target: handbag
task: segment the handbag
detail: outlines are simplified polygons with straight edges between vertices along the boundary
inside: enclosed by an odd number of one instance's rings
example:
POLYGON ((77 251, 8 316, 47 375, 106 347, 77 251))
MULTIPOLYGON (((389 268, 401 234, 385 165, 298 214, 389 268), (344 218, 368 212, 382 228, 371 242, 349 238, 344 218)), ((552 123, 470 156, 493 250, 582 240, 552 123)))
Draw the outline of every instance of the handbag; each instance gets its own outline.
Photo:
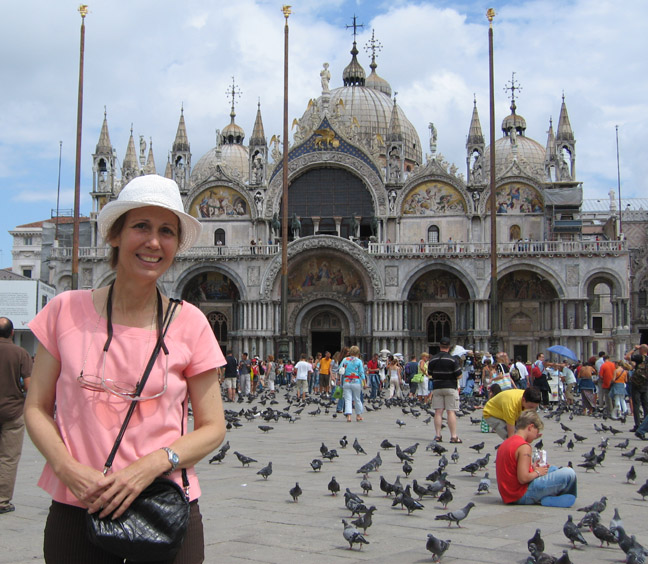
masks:
POLYGON ((423 383, 424 381, 424 374, 420 372, 418 372, 411 378, 411 382, 416 383, 423 383))
MULTIPOLYGON (((168 478, 156 478, 148 487, 144 489, 119 518, 113 520, 110 516, 99 518, 99 512, 91 514, 86 513, 87 534, 92 543, 107 552, 134 562, 146 562, 171 560, 179 550, 187 530, 189 521, 188 480, 186 469, 182 468, 182 477, 184 489, 168 478)), ((157 357, 162 349, 168 356, 168 350, 164 343, 164 337, 179 301, 172 299, 163 321, 161 298, 158 292, 158 339, 137 389, 118 435, 104 467, 104 475, 109 470, 127 427, 138 402, 136 398, 140 396, 157 357)), ((111 292, 109 292, 107 311, 109 340, 112 336, 111 313, 111 292)), ((184 405, 183 403, 182 432, 184 435, 184 405)))
POLYGON ((343 396, 343 390, 342 386, 336 386, 334 390, 333 395, 332 397, 335 399, 341 399, 343 396))

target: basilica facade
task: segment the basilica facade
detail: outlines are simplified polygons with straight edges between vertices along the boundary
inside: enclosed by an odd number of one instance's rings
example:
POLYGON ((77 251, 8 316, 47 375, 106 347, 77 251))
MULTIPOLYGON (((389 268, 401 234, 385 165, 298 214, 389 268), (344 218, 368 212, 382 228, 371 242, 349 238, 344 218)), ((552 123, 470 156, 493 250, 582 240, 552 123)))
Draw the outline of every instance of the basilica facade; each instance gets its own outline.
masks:
MULTIPOLYGON (((281 314, 281 245, 286 243, 289 263, 287 316, 291 358, 357 343, 366 354, 384 349, 407 355, 436 350, 443 336, 470 349, 487 350, 491 331, 489 312, 491 292, 490 198, 496 198, 500 348, 527 361, 552 344, 566 345, 583 358, 602 350, 621 355, 631 342, 631 261, 626 240, 614 233, 607 237, 585 233, 582 218, 582 188, 576 170, 576 142, 564 100, 555 102, 561 113, 543 145, 526 136, 526 124, 512 95, 510 114, 502 122, 502 135, 495 143, 496 191, 490 194, 490 148, 485 141, 476 102, 467 112, 466 162, 459 167, 446 161, 437 148, 437 130, 431 122, 425 148, 392 92, 390 84, 378 75, 374 56, 367 76, 354 42, 349 65, 342 72, 342 86, 331 88, 328 64, 321 72, 321 96, 304 102, 306 111, 293 122, 295 132, 288 151, 289 241, 281 242, 283 154, 279 137, 266 138, 260 107, 248 142, 232 105, 230 121, 218 134, 216 146, 196 160, 192 154, 183 110, 164 174, 178 182, 187 211, 201 221, 204 230, 197 246, 180 255, 160 282, 165 292, 191 302, 205 312, 223 349, 263 356, 277 353, 281 314)), ((96 233, 95 217, 134 175, 158 173, 151 148, 141 138, 138 152, 132 132, 120 170, 117 166, 106 115, 94 155, 90 246, 81 249, 79 281, 83 288, 105 286, 113 276, 107 261, 108 247, 96 233)), ((49 262, 49 282, 61 290, 71 285, 69 248, 53 248, 49 262)))

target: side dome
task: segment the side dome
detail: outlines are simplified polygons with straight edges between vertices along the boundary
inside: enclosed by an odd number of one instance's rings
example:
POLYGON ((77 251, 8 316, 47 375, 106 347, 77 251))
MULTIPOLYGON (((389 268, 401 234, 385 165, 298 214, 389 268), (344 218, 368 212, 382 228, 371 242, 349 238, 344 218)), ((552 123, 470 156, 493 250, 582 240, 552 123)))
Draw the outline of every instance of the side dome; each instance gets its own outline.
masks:
MULTIPOLYGON (((515 113, 515 104, 511 106, 512 113, 504 118, 502 125, 503 137, 495 141, 495 156, 496 176, 500 177, 511 165, 515 161, 531 176, 542 182, 546 177, 545 166, 546 149, 533 139, 526 137, 526 122, 523 117, 515 113)), ((490 173, 490 145, 484 150, 484 171, 486 179, 490 173)))

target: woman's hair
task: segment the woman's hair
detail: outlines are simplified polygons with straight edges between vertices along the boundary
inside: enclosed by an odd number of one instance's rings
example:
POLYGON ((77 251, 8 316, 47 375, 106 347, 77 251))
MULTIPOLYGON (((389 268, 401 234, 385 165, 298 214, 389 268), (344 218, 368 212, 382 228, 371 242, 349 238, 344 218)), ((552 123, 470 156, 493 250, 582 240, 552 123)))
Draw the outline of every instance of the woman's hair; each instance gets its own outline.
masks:
POLYGON ((524 410, 516 422, 515 428, 518 430, 523 429, 531 425, 535 426, 538 430, 542 430, 544 428, 544 424, 538 414, 535 410, 530 409, 528 410, 524 410))
POLYGON ((274 356, 270 354, 267 357, 267 361, 269 362, 273 362, 274 360, 274 356))
POLYGON ((344 346, 343 346, 341 350, 336 353, 334 357, 337 363, 339 364, 344 357, 346 357, 348 353, 349 349, 348 347, 344 346))
POLYGON ((358 346, 355 345, 349 348, 348 354, 351 356, 354 356, 358 357, 360 354, 360 350, 358 346))
MULTIPOLYGON (((116 219, 107 231, 107 239, 108 243, 118 237, 123 230, 128 212, 125 212, 116 219)), ((109 261, 110 266, 113 270, 117 267, 119 255, 119 247, 111 246, 109 261)), ((182 241, 181 222, 178 220, 178 229, 177 236, 178 242, 182 241)))
POLYGON ((429 357, 429 353, 424 351, 424 352, 421 353, 420 358, 422 360, 429 357))

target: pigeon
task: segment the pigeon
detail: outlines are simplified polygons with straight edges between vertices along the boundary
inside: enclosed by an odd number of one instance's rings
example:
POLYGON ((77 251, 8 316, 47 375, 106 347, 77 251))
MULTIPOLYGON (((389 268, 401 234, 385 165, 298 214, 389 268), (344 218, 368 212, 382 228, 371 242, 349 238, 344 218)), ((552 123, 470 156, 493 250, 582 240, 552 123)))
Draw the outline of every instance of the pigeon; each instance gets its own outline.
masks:
POLYGON ((372 514, 376 511, 376 507, 372 505, 364 512, 362 516, 358 517, 359 518, 353 521, 352 520, 352 524, 359 528, 363 529, 363 533, 366 534, 367 529, 372 525, 372 514))
POLYGON ((289 490, 289 492, 294 502, 298 502, 298 498, 303 494, 302 490, 300 487, 298 482, 296 482, 295 486, 289 490))
POLYGON ((322 460, 316 458, 311 461, 310 464, 314 472, 320 471, 323 464, 322 460))
POLYGON ((577 526, 580 528, 586 527, 589 528, 593 527, 595 524, 600 522, 601 518, 599 513, 595 511, 589 511, 581 520, 577 526))
POLYGON ((646 482, 636 491, 642 496, 642 500, 645 501, 645 498, 648 494, 648 480, 646 480, 646 482))
POLYGON ((489 474, 490 473, 486 472, 484 477, 481 480, 478 485, 477 494, 489 493, 490 488, 491 484, 491 480, 489 478, 489 474))
POLYGON ((527 545, 529 549, 529 552, 531 552, 530 546, 532 543, 536 547, 539 552, 543 552, 545 548, 545 543, 541 536, 541 529, 537 528, 533 537, 527 541, 527 545))
POLYGON ((475 450, 479 454, 484 447, 485 445, 485 442, 483 441, 481 442, 471 446, 469 446, 469 448, 475 450))
POLYGON ((555 564, 573 564, 569 557, 568 552, 568 550, 564 549, 562 554, 555 562, 555 564))
POLYGON ((381 448, 386 449, 394 448, 395 445, 391 444, 389 440, 385 439, 381 442, 380 446, 381 448))
POLYGON ((385 492, 386 496, 390 496, 394 491, 394 486, 391 484, 381 475, 380 478, 380 487, 381 491, 385 492))
POLYGON ((338 453, 337 453, 336 449, 330 449, 329 451, 325 453, 322 457, 330 461, 331 461, 335 458, 339 457, 338 453))
POLYGON ((258 428, 264 432, 265 433, 266 433, 274 429, 274 427, 265 425, 259 425, 258 428))
POLYGON ((626 474, 626 482, 634 484, 637 476, 636 471, 634 465, 632 465, 628 472, 626 474))
POLYGON ((461 471, 468 472, 469 472, 471 476, 474 476, 476 472, 480 469, 480 465, 476 462, 472 462, 461 469, 461 471))
POLYGON ((629 451, 622 453, 621 454, 621 455, 630 459, 634 457, 637 451, 637 447, 635 447, 629 451))
POLYGON ((264 479, 265 481, 271 475, 273 470, 272 467, 272 462, 270 461, 267 466, 263 467, 262 469, 257 472, 257 475, 261 475, 264 479))
POLYGON ((322 456, 328 452, 329 450, 327 446, 326 446, 324 442, 323 441, 319 449, 322 456))
POLYGON ((209 464, 222 462, 226 455, 226 451, 218 450, 220 451, 209 460, 209 464))
POLYGON ((450 488, 446 487, 444 491, 439 495, 438 500, 443 506, 444 510, 447 509, 447 505, 453 500, 453 495, 450 488))
POLYGON ((609 527, 609 529, 613 532, 619 527, 623 527, 623 523, 617 508, 615 508, 613 517, 610 522, 609 527))
POLYGON ((425 506, 405 493, 404 492, 401 500, 401 504, 404 505, 407 510, 409 515, 414 511, 423 509, 425 506))
POLYGON ((646 564, 646 555, 644 550, 639 548, 633 547, 627 552, 626 557, 626 561, 625 559, 626 564, 646 564))
POLYGON ((538 450, 542 450, 544 445, 542 440, 540 440, 533 446, 538 450))
POLYGON ((355 438, 352 447, 353 445, 353 447, 357 454, 365 454, 366 456, 366 453, 362 446, 360 444, 357 438, 355 438))
POLYGON ((604 449, 608 449, 609 437, 605 437, 607 438, 602 439, 600 443, 599 444, 599 448, 604 449))
POLYGON ((538 550, 536 546, 532 542, 529 546, 529 548, 531 555, 527 560, 527 562, 531 562, 534 564, 555 564, 556 558, 548 554, 538 550))
POLYGON ((438 464, 438 468, 442 470, 448 465, 448 460, 444 453, 439 460, 438 464))
POLYGON ((339 441, 340 447, 344 449, 348 444, 347 436, 345 434, 339 441))
POLYGON ((468 515, 470 511, 475 505, 473 502, 469 502, 466 506, 461 509, 453 511, 443 515, 439 515, 435 516, 435 520, 444 520, 449 521, 448 527, 452 527, 451 526, 454 521, 458 527, 461 527, 460 522, 465 519, 468 515))
POLYGON ((442 556, 448 549, 452 540, 443 540, 436 537, 431 533, 427 535, 426 549, 433 554, 433 561, 439 562, 442 556))
POLYGON ((372 491, 372 485, 368 478, 368 477, 367 473, 365 473, 362 480, 361 481, 360 485, 365 495, 368 495, 369 491, 372 491))
POLYGON ((588 544, 581 533, 577 525, 574 523, 571 515, 568 515, 568 519, 565 523, 563 527, 563 533, 572 543, 574 549, 576 540, 577 541, 585 545, 588 544))
POLYGON ((413 458, 401 450, 399 445, 397 443, 396 447, 396 451, 395 451, 397 456, 401 462, 405 461, 409 462, 413 462, 413 458))
POLYGON ((560 426, 561 428, 565 433, 573 431, 572 430, 572 429, 562 423, 560 423, 560 426))
POLYGON ((599 501, 596 501, 589 505, 585 507, 577 509, 578 511, 585 512, 595 511, 601 514, 606 508, 607 497, 603 496, 599 501))
POLYGON ((597 464, 596 461, 587 461, 585 462, 577 465, 580 467, 584 467, 586 470, 586 472, 591 469, 597 472, 596 469, 597 464))
POLYGON ((406 425, 406 423, 400 419, 397 419, 396 422, 397 425, 401 428, 406 425))
POLYGON ((424 486, 420 485, 416 479, 414 479, 412 485, 412 489, 417 496, 420 501, 424 496, 432 496, 436 497, 438 492, 434 491, 428 486, 424 486))
POLYGON ((609 432, 610 432, 614 435, 618 434, 623 432, 624 431, 611 427, 613 426, 609 426, 609 432))
POLYGON ((625 449, 628 447, 629 443, 629 439, 627 437, 625 440, 620 442, 615 445, 615 448, 625 449))
POLYGON ((567 444, 567 450, 569 451, 573 450, 574 446, 575 446, 573 441, 574 440, 570 439, 567 444))
POLYGON ((255 462, 257 462, 257 460, 242 454, 236 451, 234 451, 234 453, 245 468, 246 464, 249 468, 250 463, 255 462))
POLYGON ((455 464, 458 462, 459 458, 458 448, 456 446, 452 454, 451 455, 451 459, 455 464))
POLYGON ((485 456, 475 461, 479 466, 480 470, 481 469, 485 468, 489 461, 490 457, 490 453, 487 453, 485 456))
POLYGON ((338 492, 339 493, 340 489, 340 485, 336 480, 335 476, 332 476, 332 477, 327 487, 329 491, 330 491, 332 496, 336 496, 338 492))
POLYGON ((411 456, 415 454, 420 443, 418 442, 417 442, 402 450, 402 452, 411 456))
POLYGON ((369 544, 360 531, 351 524, 350 524, 344 519, 341 520, 344 525, 344 530, 343 535, 346 541, 349 542, 349 549, 353 549, 353 544, 360 544, 360 549, 362 548, 362 544, 369 544))
POLYGON ((591 529, 592 532, 597 539, 601 542, 600 547, 602 548, 605 541, 609 547, 610 543, 617 544, 618 540, 614 533, 612 532, 604 525, 600 523, 596 523, 591 529))
POLYGON ((587 437, 574 433, 573 436, 577 443, 578 442, 582 442, 588 439, 587 438, 587 437))
POLYGON ((564 435, 562 438, 554 441, 554 444, 557 444, 562 447, 566 442, 567 438, 567 435, 564 435))
POLYGON ((402 469, 406 477, 409 477, 410 473, 412 472, 413 468, 406 459, 403 464, 402 469))

